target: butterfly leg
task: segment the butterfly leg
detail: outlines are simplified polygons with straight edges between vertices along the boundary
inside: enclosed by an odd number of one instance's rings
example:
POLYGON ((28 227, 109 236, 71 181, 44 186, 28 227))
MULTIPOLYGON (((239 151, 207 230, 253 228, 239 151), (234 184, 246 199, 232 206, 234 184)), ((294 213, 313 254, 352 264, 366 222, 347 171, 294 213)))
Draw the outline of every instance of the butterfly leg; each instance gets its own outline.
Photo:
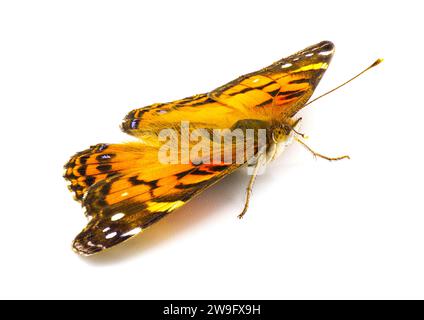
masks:
POLYGON ((345 159, 349 159, 351 158, 347 155, 336 157, 329 157, 316 152, 312 149, 304 142, 298 138, 296 137, 295 136, 296 141, 297 141, 304 146, 307 150, 311 152, 315 158, 318 157, 325 159, 329 161, 335 161, 345 159))
POLYGON ((264 153, 259 155, 257 160, 254 166, 253 171, 251 174, 250 178, 249 183, 246 189, 246 195, 245 204, 243 210, 238 216, 239 219, 243 218, 248 209, 250 199, 253 187, 254 184, 260 168, 263 164, 264 158, 266 158, 266 154, 264 153))

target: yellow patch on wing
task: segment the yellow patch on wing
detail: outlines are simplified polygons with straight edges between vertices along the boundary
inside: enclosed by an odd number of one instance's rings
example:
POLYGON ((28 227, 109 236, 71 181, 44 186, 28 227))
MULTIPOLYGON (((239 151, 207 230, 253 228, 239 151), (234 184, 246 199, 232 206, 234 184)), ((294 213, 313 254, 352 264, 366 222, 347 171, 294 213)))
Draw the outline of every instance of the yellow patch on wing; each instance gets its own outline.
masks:
POLYGON ((307 65, 304 66, 295 70, 292 71, 294 72, 299 72, 312 70, 327 69, 328 67, 328 63, 322 62, 320 63, 319 63, 307 65))
POLYGON ((150 201, 146 203, 147 207, 147 209, 151 212, 166 212, 174 210, 180 207, 186 203, 183 201, 177 200, 179 201, 169 202, 158 202, 150 201))

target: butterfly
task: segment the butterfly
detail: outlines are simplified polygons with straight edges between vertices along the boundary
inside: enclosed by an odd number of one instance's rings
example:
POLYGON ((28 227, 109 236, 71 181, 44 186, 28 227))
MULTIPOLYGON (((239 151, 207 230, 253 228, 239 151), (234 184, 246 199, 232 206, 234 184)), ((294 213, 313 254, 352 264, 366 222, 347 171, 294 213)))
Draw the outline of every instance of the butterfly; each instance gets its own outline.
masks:
MULTIPOLYGON (((74 155, 65 166, 65 177, 76 200, 82 203, 88 220, 86 227, 77 235, 73 243, 73 250, 84 255, 91 255, 121 243, 135 236, 170 213, 179 208, 204 190, 236 170, 247 165, 254 168, 248 188, 245 207, 239 217, 243 216, 247 209, 251 191, 259 166, 275 156, 280 146, 287 144, 294 136, 317 156, 323 156, 315 152, 300 140, 302 134, 295 129, 300 119, 295 116, 307 103, 328 67, 334 52, 334 45, 328 41, 323 41, 278 61, 260 70, 242 76, 208 93, 199 94, 168 103, 158 103, 131 111, 123 120, 121 127, 124 132, 137 138, 136 142, 117 144, 100 143, 74 155), (214 131, 228 128, 246 133, 249 129, 262 130, 267 141, 261 148, 257 136, 249 137, 253 150, 248 156, 245 146, 234 148, 234 142, 230 143, 230 155, 241 152, 243 160, 224 161, 219 156, 217 161, 207 161, 196 159, 181 160, 183 151, 178 151, 175 157, 181 161, 172 162, 159 161, 158 154, 163 146, 161 132, 168 127, 172 132, 171 137, 176 141, 183 136, 182 122, 188 122, 187 130, 190 134, 200 129, 204 138, 214 146, 217 144, 214 131)), ((211 157, 229 151, 227 147, 215 149, 211 147, 211 157)), ((187 148, 194 147, 194 143, 189 141, 187 148)), ((338 160, 345 157, 326 158, 330 160, 338 160)))

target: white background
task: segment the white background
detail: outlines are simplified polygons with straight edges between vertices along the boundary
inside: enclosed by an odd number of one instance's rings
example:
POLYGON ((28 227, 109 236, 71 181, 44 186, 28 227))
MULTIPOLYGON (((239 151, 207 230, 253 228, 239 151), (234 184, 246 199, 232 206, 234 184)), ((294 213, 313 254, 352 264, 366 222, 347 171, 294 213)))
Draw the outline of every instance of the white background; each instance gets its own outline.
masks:
POLYGON ((0 298, 200 298, 269 298, 273 299, 322 298, 424 298, 424 239, 422 123, 424 115, 422 97, 423 53, 421 1, 232 1, 0 1, 1 212, 0 231, 0 298), (72 239, 86 223, 82 210, 67 190, 62 175, 62 166, 72 154, 98 142, 117 142, 130 139, 118 130, 121 120, 131 109, 209 91, 245 73, 258 69, 320 40, 332 40, 338 51, 315 94, 324 93, 382 56, 385 62, 348 86, 304 109, 302 130, 310 136, 308 143, 322 153, 330 155, 350 154, 352 160, 333 163, 316 160, 299 145, 293 145, 257 180, 249 212, 241 222, 236 218, 243 205, 247 176, 242 172, 229 177, 134 240, 92 258, 81 258, 70 249, 72 239))

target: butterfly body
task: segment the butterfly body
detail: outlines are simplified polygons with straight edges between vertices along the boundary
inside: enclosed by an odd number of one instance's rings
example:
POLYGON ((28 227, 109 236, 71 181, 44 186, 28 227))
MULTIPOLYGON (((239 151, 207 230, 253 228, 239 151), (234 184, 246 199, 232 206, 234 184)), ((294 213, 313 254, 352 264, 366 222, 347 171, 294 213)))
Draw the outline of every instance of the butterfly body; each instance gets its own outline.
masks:
MULTIPOLYGON (((120 243, 138 234, 171 212, 182 206, 195 196, 224 177, 243 166, 255 164, 261 151, 259 134, 248 137, 250 130, 264 132, 265 142, 264 147, 268 160, 275 158, 279 151, 293 139, 299 119, 295 115, 307 102, 328 66, 335 49, 331 42, 324 41, 276 62, 265 68, 238 78, 208 93, 200 94, 167 103, 158 103, 131 111, 123 120, 121 127, 124 132, 139 138, 138 142, 118 144, 98 144, 73 156, 65 166, 65 176, 76 199, 84 206, 89 221, 87 225, 74 241, 74 250, 85 255, 96 253, 120 243), (163 143, 164 128, 172 133, 167 137, 179 146, 175 162, 164 162, 158 159, 163 143), (246 143, 250 141, 253 146, 249 154, 245 143, 240 147, 234 143, 227 147, 217 144, 222 141, 218 130, 227 130, 240 133, 246 143), (201 157, 191 150, 199 147, 197 140, 208 141, 209 145, 205 150, 209 152, 209 158, 201 157), (241 153, 243 161, 225 160, 226 151, 233 155, 241 153), (182 138, 186 135, 191 138, 184 144, 182 138)), ((165 154, 173 154, 170 148, 165 154)))

